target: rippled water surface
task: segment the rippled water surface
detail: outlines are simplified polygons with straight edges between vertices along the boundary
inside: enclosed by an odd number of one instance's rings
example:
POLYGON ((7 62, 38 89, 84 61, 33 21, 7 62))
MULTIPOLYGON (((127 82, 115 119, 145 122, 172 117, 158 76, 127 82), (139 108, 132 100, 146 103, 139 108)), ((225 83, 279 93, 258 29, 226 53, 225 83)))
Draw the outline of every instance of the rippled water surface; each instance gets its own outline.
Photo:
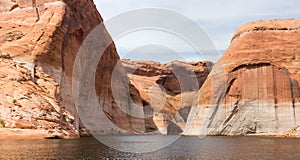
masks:
MULTIPOLYGON (((0 159, 116 159, 120 160, 133 159, 204 159, 300 159, 300 139, 269 138, 257 137, 206 137, 202 138, 194 137, 181 137, 174 143, 159 150, 143 154, 122 152, 108 147, 93 138, 85 138, 70 140, 4 140, 0 141, 0 159)), ((167 136, 121 136, 115 137, 107 136, 108 141, 112 139, 112 143, 122 145, 120 148, 134 148, 135 144, 138 144, 139 149, 145 147, 146 150, 148 145, 160 145, 159 142, 167 136), (115 139, 119 140, 116 143, 115 139)))

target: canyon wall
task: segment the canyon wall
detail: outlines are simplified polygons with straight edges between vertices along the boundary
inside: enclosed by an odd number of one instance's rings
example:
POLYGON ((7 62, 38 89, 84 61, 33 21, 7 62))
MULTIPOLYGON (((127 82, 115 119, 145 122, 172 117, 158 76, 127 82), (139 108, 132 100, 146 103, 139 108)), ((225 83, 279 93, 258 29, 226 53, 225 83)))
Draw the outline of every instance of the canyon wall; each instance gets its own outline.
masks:
MULTIPOLYGON (((15 74, 22 74, 16 69, 20 66, 26 70, 26 74, 31 77, 23 79, 25 82, 37 87, 29 87, 30 93, 37 96, 43 93, 37 89, 46 85, 49 89, 43 90, 47 96, 37 102, 46 101, 45 106, 41 105, 36 106, 39 110, 47 115, 49 110, 57 110, 56 120, 51 121, 47 126, 55 125, 60 126, 60 120, 64 118, 68 125, 68 130, 78 136, 77 130, 84 126, 79 124, 79 117, 73 100, 72 89, 73 66, 79 49, 84 40, 93 29, 103 21, 92 0, 77 0, 79 1, 65 0, 61 1, 51 0, 38 1, 35 5, 38 9, 37 15, 36 8, 32 7, 32 2, 27 0, 5 0, 1 2, 0 15, 0 48, 1 54, 8 63, 0 63, 8 68, 10 64, 16 64, 15 74), (48 82, 41 87, 39 82, 48 82), (64 113, 71 117, 65 118, 64 113)), ((113 124, 127 132, 134 133, 143 133, 145 129, 145 123, 143 119, 138 118, 131 116, 131 112, 143 115, 142 108, 138 111, 131 111, 130 108, 133 102, 141 105, 141 99, 138 94, 132 101, 128 93, 128 87, 132 92, 136 89, 130 85, 129 80, 124 69, 121 65, 117 65, 119 58, 114 44, 104 26, 98 33, 99 39, 99 45, 108 46, 102 55, 100 60, 96 69, 95 81, 98 82, 95 86, 99 104, 105 114, 106 118, 109 118, 113 124), (123 96, 120 97, 125 99, 122 107, 129 109, 128 114, 121 110, 114 101, 111 89, 111 77, 113 70, 118 73, 117 88, 123 96)), ((16 90, 6 88, 2 85, 4 97, 11 97, 2 99, 1 108, 6 110, 11 106, 16 106, 15 101, 22 103, 20 96, 16 96, 16 90)), ((18 125, 9 125, 15 123, 16 120, 7 120, 7 117, 14 113, 1 112, 3 121, 11 121, 4 124, 3 129, 14 128, 19 129, 18 125)), ((20 104, 24 109, 28 110, 27 116, 33 118, 35 116, 30 105, 20 104)), ((102 134, 115 133, 109 128, 105 128, 102 134)), ((32 118, 25 123, 35 123, 32 118)), ((5 77, 9 76, 13 73, 3 73, 5 77)), ((47 127, 41 127, 46 133, 47 127)), ((22 118, 24 113, 18 113, 22 118)), ((24 70, 23 76, 27 77, 24 70)), ((76 81, 81 77, 75 77, 76 81)), ((56 130, 62 130, 58 126, 56 130)))
MULTIPOLYGON (((257 21, 245 24, 238 29, 232 39, 231 44, 222 57, 213 67, 211 62, 198 62, 188 63, 176 61, 164 65, 156 62, 123 60, 122 65, 114 44, 104 26, 98 27, 103 21, 92 0, 80 0, 76 1, 68 0, 41 0, 35 4, 27 0, 2 0, 0 4, 0 91, 0 131, 1 135, 8 137, 12 135, 28 137, 50 137, 73 138, 85 133, 85 126, 89 129, 100 121, 102 129, 94 128, 94 132, 98 134, 113 134, 128 133, 141 134, 145 133, 162 134, 173 134, 200 135, 299 135, 300 118, 299 91, 300 71, 299 19, 257 21), (98 107, 103 115, 96 117, 92 125, 83 119, 80 121, 73 94, 74 84, 84 87, 80 82, 86 80, 85 74, 91 75, 93 73, 80 69, 91 64, 83 59, 79 60, 79 66, 74 70, 74 66, 79 49, 83 50, 87 59, 93 61, 93 48, 82 47, 85 39, 97 27, 97 40, 93 41, 96 46, 105 47, 95 68, 95 85, 91 89, 95 90, 98 107)), ((80 100, 89 98, 89 93, 78 93, 80 100)), ((78 109, 85 110, 86 105, 80 105, 78 109)))
POLYGON ((299 30, 300 24, 300 20, 273 20, 257 21, 245 24, 238 29, 234 35, 230 45, 222 57, 215 65, 210 75, 199 92, 189 116, 185 134, 192 135, 206 134, 211 135, 298 135, 300 120, 299 90, 300 72, 300 34, 299 30))
POLYGON ((131 83, 136 87, 140 94, 143 103, 146 122, 146 129, 147 133, 160 134, 180 134, 186 126, 186 121, 195 96, 197 92, 204 82, 214 64, 210 62, 187 62, 173 61, 166 64, 162 64, 158 62, 148 61, 122 60, 123 64, 129 75, 131 83))

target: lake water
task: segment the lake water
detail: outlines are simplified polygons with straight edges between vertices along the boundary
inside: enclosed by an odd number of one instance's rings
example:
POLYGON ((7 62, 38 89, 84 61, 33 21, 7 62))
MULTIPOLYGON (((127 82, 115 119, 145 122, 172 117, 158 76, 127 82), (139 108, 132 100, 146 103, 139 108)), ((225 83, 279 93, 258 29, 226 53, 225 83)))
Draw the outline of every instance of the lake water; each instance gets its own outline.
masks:
MULTIPOLYGON (((70 140, 4 140, 0 141, 0 159, 94 159, 107 160, 112 159, 119 160, 134 159, 132 160, 145 159, 176 159, 180 160, 189 159, 258 159, 300 159, 300 139, 269 138, 259 137, 206 137, 202 138, 194 137, 181 137, 174 143, 160 150, 142 154, 121 152, 110 148, 104 145, 93 138, 85 138, 70 140)), ((119 136, 117 139, 125 141, 119 144, 125 148, 134 145, 128 139, 138 137, 145 140, 138 142, 141 145, 151 144, 151 142, 165 137, 166 136, 119 136)), ((106 139, 111 139, 108 135, 106 139)))

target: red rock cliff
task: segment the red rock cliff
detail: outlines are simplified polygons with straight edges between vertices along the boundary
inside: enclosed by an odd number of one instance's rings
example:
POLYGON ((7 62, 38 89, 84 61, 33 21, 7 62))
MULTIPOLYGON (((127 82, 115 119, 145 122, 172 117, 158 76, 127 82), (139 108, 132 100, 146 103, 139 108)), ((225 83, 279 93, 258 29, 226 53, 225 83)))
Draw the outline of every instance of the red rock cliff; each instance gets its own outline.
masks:
POLYGON ((146 128, 147 132, 153 132, 158 130, 157 134, 180 134, 185 127, 186 120, 193 102, 193 99, 207 77, 213 64, 210 62, 187 62, 173 61, 166 64, 161 64, 157 62, 149 61, 122 60, 123 64, 130 75, 130 80, 139 92, 143 102, 145 115, 146 115, 146 128))
MULTIPOLYGON (((0 31, 0 49, 3 54, 12 57, 12 63, 17 62, 27 67, 33 78, 29 80, 34 82, 43 78, 36 75, 37 71, 50 75, 51 79, 56 82, 57 89, 50 93, 54 102, 69 110, 75 117, 75 122, 77 116, 72 95, 72 76, 74 63, 78 50, 86 36, 98 25, 103 21, 92 0, 77 0, 79 1, 65 0, 62 1, 50 0, 39 1, 34 5, 38 7, 39 17, 32 6, 32 2, 25 0, 6 0, 1 2, 0 31)), ((105 51, 96 69, 96 81, 102 81, 96 84, 96 89, 100 104, 106 115, 117 126, 129 132, 138 133, 144 132, 144 120, 134 118, 119 110, 114 101, 111 89, 111 76, 114 68, 119 74, 121 81, 118 89, 122 92, 126 92, 126 87, 130 84, 123 67, 119 65, 115 66, 119 59, 114 43, 107 44, 111 42, 111 37, 104 28, 99 34, 102 43, 109 46, 105 51), (104 97, 109 103, 101 103, 100 99, 104 97)), ((124 94, 128 97, 128 101, 125 107, 130 108, 132 101, 128 94, 124 94)), ((140 97, 136 96, 135 101, 141 103, 140 97)), ((77 125, 73 123, 69 125, 77 125)))
POLYGON ((299 129, 300 119, 299 91, 300 73, 300 34, 299 30, 300 24, 300 20, 275 20, 257 21, 245 24, 238 29, 234 35, 230 46, 214 67, 211 73, 203 86, 199 92, 196 101, 189 117, 186 134, 213 134, 232 135, 251 134, 276 135, 281 134, 292 129, 299 129))

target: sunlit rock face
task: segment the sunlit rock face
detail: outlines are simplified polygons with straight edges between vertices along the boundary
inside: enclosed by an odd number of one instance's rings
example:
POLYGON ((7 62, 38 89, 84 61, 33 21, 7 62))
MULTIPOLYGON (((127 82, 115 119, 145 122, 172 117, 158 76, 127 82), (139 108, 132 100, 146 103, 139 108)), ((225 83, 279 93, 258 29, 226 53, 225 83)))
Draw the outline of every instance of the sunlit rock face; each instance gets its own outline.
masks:
MULTIPOLYGON (((33 78, 28 80, 34 83, 38 79, 44 79, 48 78, 50 82, 49 91, 45 91, 54 104, 71 112, 66 112, 72 118, 68 118, 62 123, 67 123, 68 129, 75 132, 78 127, 78 121, 79 117, 74 103, 72 92, 72 82, 74 62, 80 47, 85 39, 93 29, 101 23, 102 19, 95 6, 92 0, 61 0, 37 0, 35 4, 30 0, 4 0, 0 2, 0 50, 3 55, 11 58, 8 64, 15 63, 24 65, 33 78), (38 72, 49 77, 45 77, 34 75, 38 72)), ((136 89, 130 85, 126 72, 122 65, 117 65, 119 58, 114 44, 104 26, 98 33, 100 46, 108 46, 102 55, 97 67, 95 68, 96 72, 95 79, 96 83, 95 87, 99 103, 99 107, 105 114, 104 119, 109 119, 117 128, 121 128, 124 132, 135 133, 144 133, 145 129, 145 123, 143 119, 135 117, 143 117, 143 109, 132 110, 131 107, 133 103, 138 105, 142 103, 141 99, 137 91, 135 98, 131 98, 128 90, 134 93, 136 89), (119 75, 114 86, 119 92, 124 103, 123 107, 127 111, 122 111, 116 103, 112 94, 112 90, 111 79, 113 70, 119 75), (142 114, 134 117, 133 114, 142 114)), ((60 116, 58 112, 54 121, 46 127, 59 124, 60 116)), ((109 133, 113 134, 121 132, 115 132, 109 128, 105 128, 101 134, 105 134, 109 133)), ((30 91, 33 93, 39 94, 39 91, 30 91)), ((31 106, 22 106, 31 110, 31 106)), ((54 107, 49 104, 48 109, 54 107)), ((81 77, 74 77, 78 80, 81 77)), ((83 127, 84 123, 79 126, 83 127)), ((61 114, 65 113, 63 110, 61 114)))
MULTIPOLYGON (((199 92, 196 100, 191 110, 188 120, 185 134, 190 135, 204 134, 223 135, 240 135, 249 134, 272 135, 280 135, 285 134, 293 130, 298 130, 300 122, 299 87, 300 75, 300 34, 299 30, 300 24, 300 20, 269 20, 267 21, 257 21, 245 24, 238 29, 234 35, 231 44, 222 57, 215 65, 210 75, 199 92)), ((297 134, 297 132, 292 133, 297 134)))
POLYGON ((195 96, 197 92, 202 85, 209 73, 213 63, 209 62, 187 62, 175 61, 165 64, 157 63, 159 62, 147 61, 122 60, 123 64, 129 75, 131 83, 136 87, 140 94, 142 99, 146 121, 146 129, 147 133, 160 134, 181 134, 186 126, 186 121, 195 96))
MULTIPOLYGON (((3 79, 0 80, 2 84, 0 88, 2 96, 1 100, 1 118, 5 123, 2 129, 1 138, 9 137, 40 138, 48 137, 71 138, 78 137, 79 134, 74 125, 74 114, 62 107, 59 100, 57 98, 62 69, 61 53, 63 38, 59 38, 56 33, 61 31, 61 24, 66 11, 67 5, 61 1, 45 2, 47 1, 39 1, 39 20, 35 9, 32 6, 32 1, 22 0, 13 1, 7 0, 3 0, 0 4, 0 44, 1 64, 1 68, 3 79), (45 55, 45 57, 40 59, 40 55, 45 55)), ((65 35, 61 32, 60 35, 65 35)))

